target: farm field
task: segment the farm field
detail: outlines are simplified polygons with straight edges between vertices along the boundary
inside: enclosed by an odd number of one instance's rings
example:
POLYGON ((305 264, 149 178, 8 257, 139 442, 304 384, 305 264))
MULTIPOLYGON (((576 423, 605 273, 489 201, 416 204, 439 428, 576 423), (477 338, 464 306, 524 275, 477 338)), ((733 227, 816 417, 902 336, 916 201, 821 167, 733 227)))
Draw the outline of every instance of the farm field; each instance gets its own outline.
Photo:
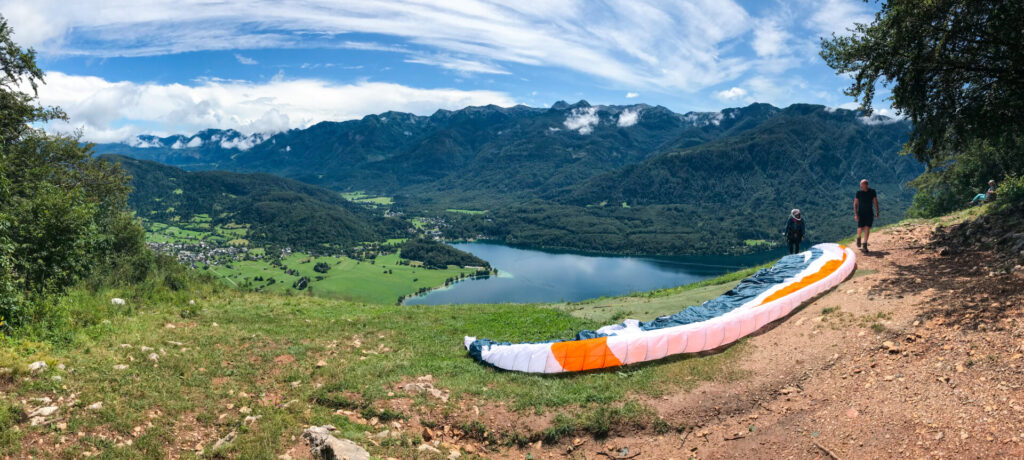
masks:
POLYGON ((295 274, 286 273, 282 267, 276 267, 264 260, 249 260, 233 262, 227 265, 209 266, 208 270, 229 283, 241 287, 262 288, 266 292, 287 293, 310 293, 317 296, 388 305, 395 303, 400 296, 407 296, 422 288, 433 288, 443 285, 446 279, 462 275, 471 275, 473 270, 451 266, 446 270, 427 269, 413 265, 399 265, 400 254, 379 255, 374 261, 361 261, 345 257, 314 257, 300 253, 294 253, 282 259, 283 266, 295 274), (303 276, 310 278, 309 288, 301 292, 292 286, 303 276), (324 262, 330 267, 327 273, 314 272, 315 264, 324 262))
POLYGON ((347 200, 358 203, 374 205, 390 205, 394 203, 393 198, 384 196, 377 196, 369 195, 362 191, 358 191, 354 192, 344 192, 340 195, 347 200))

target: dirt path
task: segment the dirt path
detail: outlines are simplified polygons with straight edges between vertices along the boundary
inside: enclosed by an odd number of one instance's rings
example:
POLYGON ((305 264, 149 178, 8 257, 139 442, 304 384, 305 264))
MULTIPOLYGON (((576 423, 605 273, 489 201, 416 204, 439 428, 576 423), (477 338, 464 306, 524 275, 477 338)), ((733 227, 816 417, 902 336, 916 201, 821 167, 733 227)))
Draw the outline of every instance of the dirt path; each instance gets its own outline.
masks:
MULTIPOLYGON (((994 274, 985 266, 989 253, 967 252, 947 257, 925 248, 933 229, 923 225, 889 229, 873 236, 870 254, 858 253, 858 272, 841 286, 748 340, 753 349, 739 364, 750 376, 737 382, 710 382, 690 391, 647 402, 673 425, 694 427, 679 434, 640 433, 589 441, 569 454, 569 458, 610 458, 597 452, 638 454, 637 459, 736 458, 1024 458, 1024 272, 994 274)), ((510 458, 566 458, 568 442, 557 445, 516 449, 504 453, 510 458)))

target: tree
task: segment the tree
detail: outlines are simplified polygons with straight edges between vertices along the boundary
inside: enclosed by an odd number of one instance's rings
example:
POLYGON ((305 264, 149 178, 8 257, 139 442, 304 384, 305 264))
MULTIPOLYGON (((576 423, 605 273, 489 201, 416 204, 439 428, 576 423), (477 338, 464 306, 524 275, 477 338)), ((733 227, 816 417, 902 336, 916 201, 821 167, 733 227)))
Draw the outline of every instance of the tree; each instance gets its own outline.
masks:
POLYGON ((46 302, 48 296, 57 295, 85 277, 102 272, 119 274, 126 282, 147 276, 156 256, 145 250, 144 231, 127 210, 127 178, 117 165, 91 158, 91 145, 82 145, 78 135, 51 135, 31 125, 67 117, 58 109, 38 105, 36 90, 43 81, 43 74, 36 64, 34 51, 20 49, 11 38, 12 31, 0 16, 0 314, 10 328, 27 321, 39 322, 27 309, 34 302, 46 302), (31 92, 22 91, 26 84, 31 92))
POLYGON ((920 192, 915 207, 940 213, 956 203, 965 204, 971 192, 989 179, 1024 173, 1024 65, 1024 5, 1020 0, 932 0, 890 0, 883 3, 872 24, 856 24, 849 35, 823 39, 821 55, 838 74, 851 74, 854 81, 844 92, 857 99, 866 113, 871 114, 878 84, 891 87, 891 106, 913 123, 913 131, 903 150, 926 164, 928 171, 914 183, 920 192))

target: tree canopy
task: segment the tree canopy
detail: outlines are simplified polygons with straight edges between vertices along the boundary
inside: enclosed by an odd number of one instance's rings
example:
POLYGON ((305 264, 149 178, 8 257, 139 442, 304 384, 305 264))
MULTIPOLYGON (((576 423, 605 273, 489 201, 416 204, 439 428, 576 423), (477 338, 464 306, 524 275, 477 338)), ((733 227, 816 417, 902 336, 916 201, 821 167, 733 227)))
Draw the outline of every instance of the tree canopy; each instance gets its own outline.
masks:
POLYGON ((1024 173, 1024 79, 1024 2, 1017 0, 968 0, 890 0, 883 2, 872 24, 858 24, 846 35, 823 39, 821 55, 838 74, 850 74, 854 81, 844 92, 860 101, 862 110, 872 112, 878 85, 891 86, 891 106, 911 121, 914 129, 903 150, 926 164, 929 170, 915 183, 920 192, 917 206, 928 213, 939 213, 966 202, 970 193, 989 179, 1024 173))
POLYGON ((93 159, 89 145, 82 145, 78 136, 49 134, 33 125, 66 117, 59 109, 40 106, 35 89, 43 82, 43 74, 36 64, 34 51, 21 49, 11 38, 12 30, 0 16, 0 332, 26 323, 43 329, 57 317, 54 298, 76 283, 88 277, 134 282, 149 276, 158 257, 145 249, 144 231, 127 209, 128 179, 117 165, 93 159))

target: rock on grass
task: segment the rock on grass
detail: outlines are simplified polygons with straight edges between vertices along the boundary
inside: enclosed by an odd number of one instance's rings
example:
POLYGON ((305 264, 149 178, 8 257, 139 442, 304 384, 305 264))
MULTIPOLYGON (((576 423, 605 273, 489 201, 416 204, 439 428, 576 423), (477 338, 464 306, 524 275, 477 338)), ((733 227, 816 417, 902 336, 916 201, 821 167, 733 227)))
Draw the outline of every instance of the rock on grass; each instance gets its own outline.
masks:
POLYGON ((331 426, 312 426, 303 431, 302 437, 309 443, 311 455, 316 459, 331 460, 339 460, 343 459, 356 460, 369 460, 370 457, 367 451, 355 443, 347 439, 339 439, 330 434, 331 426))

